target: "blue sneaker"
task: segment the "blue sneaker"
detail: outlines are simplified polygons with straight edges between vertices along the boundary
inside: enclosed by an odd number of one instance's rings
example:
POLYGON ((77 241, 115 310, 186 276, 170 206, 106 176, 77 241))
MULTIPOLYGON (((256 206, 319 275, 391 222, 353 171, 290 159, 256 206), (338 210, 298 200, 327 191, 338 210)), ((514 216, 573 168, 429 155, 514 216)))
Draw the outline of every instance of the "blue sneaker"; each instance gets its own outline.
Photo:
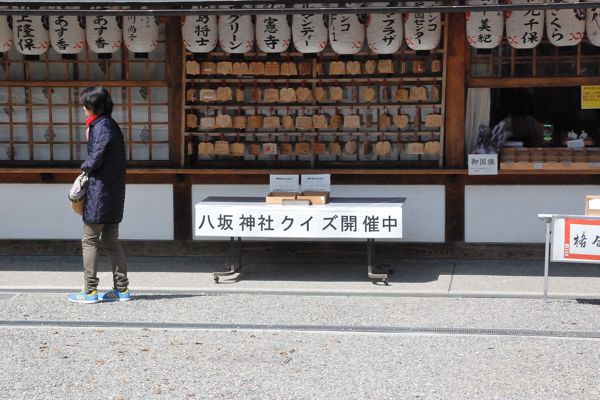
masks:
POLYGON ((102 301, 128 301, 132 298, 128 289, 124 290, 126 291, 120 292, 113 288, 114 289, 110 291, 101 295, 100 294, 99 300, 102 301))
POLYGON ((72 302, 79 303, 96 303, 99 301, 97 291, 95 290, 89 294, 86 293, 84 289, 80 293, 72 295, 69 296, 69 300, 72 302))

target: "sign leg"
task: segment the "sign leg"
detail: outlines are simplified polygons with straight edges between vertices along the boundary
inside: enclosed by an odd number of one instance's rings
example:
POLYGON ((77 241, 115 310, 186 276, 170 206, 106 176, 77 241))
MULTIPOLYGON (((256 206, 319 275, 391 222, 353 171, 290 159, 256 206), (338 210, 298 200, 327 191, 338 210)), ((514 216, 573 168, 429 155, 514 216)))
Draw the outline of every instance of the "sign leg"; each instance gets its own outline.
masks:
POLYGON ((549 258, 551 229, 551 219, 546 220, 546 232, 545 253, 545 257, 544 280, 544 285, 543 302, 546 303, 548 294, 548 286, 549 264, 549 258))

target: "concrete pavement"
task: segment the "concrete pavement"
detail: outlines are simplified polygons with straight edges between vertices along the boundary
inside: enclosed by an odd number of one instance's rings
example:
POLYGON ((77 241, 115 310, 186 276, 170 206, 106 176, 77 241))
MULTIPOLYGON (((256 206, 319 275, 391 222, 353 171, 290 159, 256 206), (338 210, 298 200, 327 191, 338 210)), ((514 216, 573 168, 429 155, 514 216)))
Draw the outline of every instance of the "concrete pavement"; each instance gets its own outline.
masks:
MULTIPOLYGON (((477 260, 425 259, 379 260, 391 264, 395 271, 389 278, 389 286, 367 277, 367 261, 359 259, 333 259, 255 258, 246 253, 243 267, 238 274, 220 279, 220 283, 215 284, 212 272, 225 270, 226 257, 127 257, 131 292, 202 292, 249 293, 360 294, 374 296, 525 297, 542 297, 544 281, 544 260, 477 260)), ((83 283, 81 257, 23 256, 0 256, 0 292, 38 291, 43 292, 72 292, 81 290, 83 283)), ((600 298, 600 266, 594 264, 550 263, 548 290, 549 298, 600 298)), ((109 261, 107 257, 101 257, 99 276, 101 291, 112 286, 109 261)))

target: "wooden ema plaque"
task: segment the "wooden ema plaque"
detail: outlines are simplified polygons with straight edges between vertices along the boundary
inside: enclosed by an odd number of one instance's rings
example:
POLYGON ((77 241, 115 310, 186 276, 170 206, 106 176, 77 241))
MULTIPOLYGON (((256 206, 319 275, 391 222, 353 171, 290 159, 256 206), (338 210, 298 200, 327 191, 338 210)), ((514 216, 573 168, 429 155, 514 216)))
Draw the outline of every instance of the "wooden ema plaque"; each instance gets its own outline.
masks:
POLYGON ((225 141, 216 141, 214 147, 214 151, 215 155, 229 155, 230 153, 230 146, 229 142, 225 141))
POLYGON ((186 64, 186 74, 191 75, 196 75, 200 74, 200 65, 198 62, 194 61, 187 61, 186 64))
POLYGON ((224 61, 217 63, 217 73, 220 74, 224 75, 228 75, 233 73, 233 66, 232 62, 224 61))
POLYGON ((297 142, 295 146, 295 153, 297 156, 300 155, 309 155, 310 153, 310 144, 307 142, 297 142))
POLYGON ((219 87, 216 91, 216 97, 217 101, 227 101, 232 100, 232 92, 231 88, 227 87, 219 87))
POLYGON ((279 129, 280 127, 280 120, 278 116, 268 116, 263 118, 263 128, 272 129, 279 129))
POLYGON ((388 141, 380 141, 376 144, 375 149, 375 154, 378 156, 390 156, 392 153, 392 147, 390 142, 388 141))
POLYGON ((234 156, 241 157, 245 156, 246 149, 244 144, 242 143, 237 142, 231 144, 231 155, 234 156))
POLYGON ((209 142, 200 142, 198 146, 198 154, 203 155, 213 155, 214 153, 214 147, 213 143, 209 142))
POLYGON ((430 154, 432 155, 440 153, 441 147, 441 146, 439 141, 430 141, 426 143, 425 144, 424 149, 424 153, 426 154, 430 154))

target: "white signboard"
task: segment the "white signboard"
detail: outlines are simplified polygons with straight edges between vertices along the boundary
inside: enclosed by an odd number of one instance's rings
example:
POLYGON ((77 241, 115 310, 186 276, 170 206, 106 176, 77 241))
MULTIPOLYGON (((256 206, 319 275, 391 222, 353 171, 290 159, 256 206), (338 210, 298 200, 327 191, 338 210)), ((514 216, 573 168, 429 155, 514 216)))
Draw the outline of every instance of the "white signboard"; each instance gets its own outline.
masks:
POLYGON ((468 154, 468 171, 469 175, 498 175, 498 154, 468 154))
POLYGON ((576 216, 565 216, 563 217, 553 217, 552 222, 552 234, 551 261, 567 262, 600 263, 600 217, 576 216))
POLYGON ((284 238, 374 238, 402 238, 402 208, 405 198, 367 199, 332 199, 329 204, 305 206, 301 205, 292 205, 264 204, 264 198, 208 198, 195 205, 195 236, 231 237, 284 238))
POLYGON ((270 192, 299 192, 299 175, 270 175, 270 192))
POLYGON ((301 177, 301 191, 322 192, 330 192, 330 174, 303 174, 301 177))

